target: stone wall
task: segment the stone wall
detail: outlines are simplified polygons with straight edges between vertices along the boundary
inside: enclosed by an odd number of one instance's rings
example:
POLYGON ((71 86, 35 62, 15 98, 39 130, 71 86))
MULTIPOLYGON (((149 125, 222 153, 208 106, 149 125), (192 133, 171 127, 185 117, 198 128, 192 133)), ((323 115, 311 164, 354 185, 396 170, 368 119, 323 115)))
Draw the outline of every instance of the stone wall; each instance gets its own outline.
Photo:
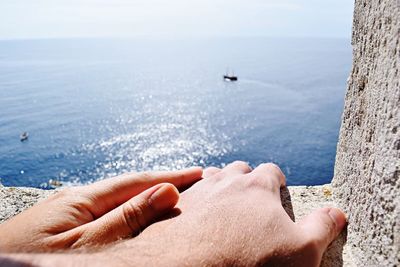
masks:
POLYGON ((346 211, 349 217, 348 239, 355 262, 359 266, 393 266, 400 265, 400 116, 400 76, 399 72, 400 60, 400 0, 355 0, 355 8, 352 43, 353 47, 353 67, 349 80, 336 159, 335 174, 333 182, 334 192, 339 206, 346 211))

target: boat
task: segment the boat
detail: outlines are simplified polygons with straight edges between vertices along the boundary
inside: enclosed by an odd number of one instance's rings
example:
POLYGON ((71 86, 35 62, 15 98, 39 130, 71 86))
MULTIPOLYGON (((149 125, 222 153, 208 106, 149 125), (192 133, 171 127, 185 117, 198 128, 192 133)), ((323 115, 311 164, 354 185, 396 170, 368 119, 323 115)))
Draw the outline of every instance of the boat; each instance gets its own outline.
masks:
POLYGON ((223 75, 223 79, 226 81, 230 81, 233 82, 238 80, 238 77, 234 75, 233 71, 232 74, 229 74, 229 70, 228 68, 225 75, 223 75))
POLYGON ((20 136, 20 141, 23 142, 27 140, 29 136, 30 135, 26 132, 23 132, 20 136))
POLYGON ((57 180, 50 179, 48 182, 49 185, 56 188, 57 187, 61 187, 63 184, 61 181, 57 180))
POLYGON ((224 75, 223 77, 225 81, 230 81, 234 82, 232 81, 237 81, 238 79, 238 77, 233 75, 224 75))

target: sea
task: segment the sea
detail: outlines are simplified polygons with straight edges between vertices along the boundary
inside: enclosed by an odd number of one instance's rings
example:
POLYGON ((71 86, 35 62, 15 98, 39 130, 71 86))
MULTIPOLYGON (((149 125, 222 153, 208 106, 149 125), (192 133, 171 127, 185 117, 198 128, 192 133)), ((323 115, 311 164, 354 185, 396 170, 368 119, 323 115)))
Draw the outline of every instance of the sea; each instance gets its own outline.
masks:
POLYGON ((0 183, 6 186, 25 186, 50 189, 55 181, 65 185, 85 184, 126 172, 180 169, 191 166, 210 166, 223 167, 234 160, 242 160, 254 167, 265 162, 273 162, 279 165, 285 174, 289 185, 317 185, 329 183, 333 176, 336 150, 347 81, 351 68, 352 51, 349 39, 234 37, 230 38, 176 39, 163 40, 141 38, 133 39, 63 39, 7 40, 0 41, 0 183), (222 76, 227 73, 238 75, 238 82, 224 81, 222 76), (21 143, 20 136, 24 131, 29 134, 29 139, 21 143))

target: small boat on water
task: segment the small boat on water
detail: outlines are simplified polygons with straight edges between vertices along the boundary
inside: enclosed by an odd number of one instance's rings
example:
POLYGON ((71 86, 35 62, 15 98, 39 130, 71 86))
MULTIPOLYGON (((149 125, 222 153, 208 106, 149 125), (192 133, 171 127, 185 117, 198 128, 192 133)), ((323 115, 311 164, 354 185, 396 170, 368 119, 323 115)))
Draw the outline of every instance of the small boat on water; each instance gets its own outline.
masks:
POLYGON ((224 75, 223 77, 225 81, 230 81, 234 82, 232 81, 237 81, 238 79, 238 77, 233 75, 224 75))
POLYGON ((229 74, 229 70, 228 68, 225 75, 223 75, 223 79, 226 81, 230 81, 233 82, 238 80, 238 77, 234 75, 234 72, 231 73, 233 74, 229 74))
POLYGON ((23 142, 27 140, 28 140, 29 136, 28 132, 23 132, 20 136, 20 141, 23 142))
POLYGON ((49 185, 56 188, 57 187, 61 187, 63 184, 61 181, 57 180, 50 179, 48 182, 49 185))

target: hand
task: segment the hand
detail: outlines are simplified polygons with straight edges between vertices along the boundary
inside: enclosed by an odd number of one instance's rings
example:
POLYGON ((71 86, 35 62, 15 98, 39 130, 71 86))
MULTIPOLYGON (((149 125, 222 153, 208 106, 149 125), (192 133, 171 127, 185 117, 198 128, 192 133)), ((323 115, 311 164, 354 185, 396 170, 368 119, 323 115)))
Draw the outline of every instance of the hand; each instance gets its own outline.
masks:
POLYGON ((280 187, 285 186, 285 177, 277 166, 272 164, 262 164, 252 171, 246 163, 236 162, 222 169, 211 168, 204 171, 203 179, 181 194, 177 207, 181 210, 181 214, 170 219, 155 223, 146 228, 139 236, 113 245, 105 249, 92 253, 71 254, 7 255, 2 259, 4 263, 32 263, 45 266, 63 265, 118 266, 157 266, 161 265, 218 266, 318 266, 324 251, 343 229, 346 223, 345 215, 339 210, 334 208, 325 208, 318 210, 296 223, 292 221, 282 207, 280 200, 280 187))
POLYGON ((118 239, 137 234, 147 226, 164 214, 173 209, 179 198, 179 191, 175 188, 184 189, 201 179, 202 172, 201 168, 193 168, 180 171, 139 173, 127 174, 113 178, 107 179, 90 185, 66 189, 52 196, 4 223, 0 225, 0 252, 28 252, 51 251, 63 249, 106 244, 118 239))
POLYGON ((147 260, 149 264, 155 264, 202 266, 319 266, 323 254, 329 244, 335 239, 345 226, 346 220, 345 216, 340 210, 333 208, 324 208, 316 211, 299 222, 293 222, 282 207, 280 196, 280 187, 285 186, 285 178, 279 167, 273 164, 262 164, 252 171, 248 165, 242 162, 235 162, 222 169, 213 168, 205 170, 203 175, 204 179, 183 193, 177 206, 181 210, 182 214, 167 221, 159 222, 150 226, 136 240, 128 240, 115 247, 113 252, 107 252, 106 255, 121 263, 130 262, 141 264, 147 260), (146 251, 146 255, 141 255, 133 251, 146 251))

